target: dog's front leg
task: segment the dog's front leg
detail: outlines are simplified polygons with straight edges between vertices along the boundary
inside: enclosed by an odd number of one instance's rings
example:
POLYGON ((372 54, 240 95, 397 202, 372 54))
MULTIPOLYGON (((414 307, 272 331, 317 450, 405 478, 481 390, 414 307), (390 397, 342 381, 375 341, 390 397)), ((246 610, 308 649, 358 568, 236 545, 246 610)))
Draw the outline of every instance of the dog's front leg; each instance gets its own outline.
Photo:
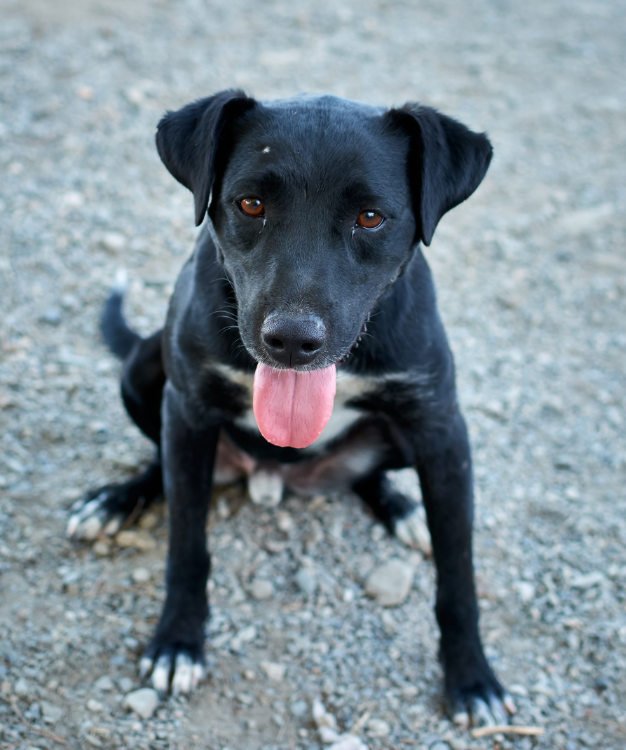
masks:
POLYGON ((418 452, 417 466, 432 543, 437 575, 436 616, 441 631, 440 654, 444 671, 446 700, 456 723, 502 723, 514 709, 512 702, 496 678, 485 657, 479 634, 479 614, 473 574, 472 545, 473 506, 471 457, 467 432, 463 418, 456 406, 443 422, 436 418, 418 452))
POLYGON ((166 599, 158 626, 141 664, 142 675, 151 675, 152 685, 161 692, 167 692, 171 684, 173 692, 189 692, 204 675, 204 627, 208 614, 207 580, 210 567, 210 559, 206 542, 206 525, 219 427, 215 425, 191 426, 182 395, 169 383, 164 392, 162 442, 164 487, 169 509, 169 547, 166 577, 166 599))

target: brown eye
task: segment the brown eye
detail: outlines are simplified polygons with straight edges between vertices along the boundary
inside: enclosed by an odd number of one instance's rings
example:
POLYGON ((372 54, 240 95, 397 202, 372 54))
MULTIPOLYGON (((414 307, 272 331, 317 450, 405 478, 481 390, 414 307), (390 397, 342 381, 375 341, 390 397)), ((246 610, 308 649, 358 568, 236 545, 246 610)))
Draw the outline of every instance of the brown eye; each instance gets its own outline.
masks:
POLYGON ((374 210, 363 210, 358 214, 356 222, 357 225, 362 228, 371 230, 380 227, 385 220, 383 216, 374 210))
POLYGON ((247 216, 254 218, 258 218, 264 216, 265 212, 265 207, 262 201, 257 198, 243 198, 238 203, 240 210, 247 216))

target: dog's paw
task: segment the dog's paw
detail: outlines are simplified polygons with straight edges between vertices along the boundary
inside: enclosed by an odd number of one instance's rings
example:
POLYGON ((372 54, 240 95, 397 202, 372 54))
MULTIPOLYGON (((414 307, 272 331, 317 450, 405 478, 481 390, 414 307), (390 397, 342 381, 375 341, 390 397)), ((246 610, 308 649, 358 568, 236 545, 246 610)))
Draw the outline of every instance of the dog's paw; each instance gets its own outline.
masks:
POLYGON ((76 502, 71 508, 66 531, 69 538, 88 540, 92 540, 102 535, 112 536, 119 530, 126 519, 127 515, 120 502, 119 489, 117 485, 108 485, 90 493, 84 498, 76 502))
POLYGON ((145 653, 140 662, 140 674, 143 679, 149 679, 155 690, 162 694, 166 694, 170 691, 174 694, 186 694, 192 691, 204 679, 206 672, 205 662, 201 650, 172 645, 162 645, 152 644, 145 653))
POLYGON ((421 551, 423 555, 428 556, 432 555, 432 550, 430 534, 425 520, 419 509, 416 505, 405 517, 394 520, 392 532, 401 542, 407 546, 421 551))
POLYGON ((466 682, 447 689, 447 707, 453 722, 463 728, 486 726, 499 726, 508 724, 510 716, 516 712, 516 707, 511 696, 502 686, 487 665, 486 670, 466 682))

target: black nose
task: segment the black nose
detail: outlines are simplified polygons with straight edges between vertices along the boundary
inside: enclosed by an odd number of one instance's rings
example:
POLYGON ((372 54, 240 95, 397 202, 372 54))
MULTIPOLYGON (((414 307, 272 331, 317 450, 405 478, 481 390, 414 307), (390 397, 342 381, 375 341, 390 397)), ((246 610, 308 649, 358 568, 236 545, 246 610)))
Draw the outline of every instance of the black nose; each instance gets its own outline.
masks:
POLYGON ((315 358, 325 342, 326 330, 323 321, 317 315, 290 315, 279 313, 270 313, 265 320, 261 329, 261 335, 263 343, 268 354, 277 364, 289 367, 294 367, 311 363, 315 358))

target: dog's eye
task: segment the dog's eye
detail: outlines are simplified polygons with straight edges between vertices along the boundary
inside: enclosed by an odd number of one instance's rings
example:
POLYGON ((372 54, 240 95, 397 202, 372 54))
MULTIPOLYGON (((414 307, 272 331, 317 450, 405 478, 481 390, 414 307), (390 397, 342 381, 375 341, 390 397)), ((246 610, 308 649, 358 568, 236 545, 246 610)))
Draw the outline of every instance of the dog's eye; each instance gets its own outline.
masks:
POLYGON ((265 211, 265 207, 262 201, 257 198, 247 197, 238 201, 238 205, 241 211, 247 216, 254 218, 264 217, 265 211))
POLYGON ((385 219, 381 214, 373 210, 363 210, 358 214, 356 222, 357 226, 366 229, 375 229, 381 226, 385 219))

